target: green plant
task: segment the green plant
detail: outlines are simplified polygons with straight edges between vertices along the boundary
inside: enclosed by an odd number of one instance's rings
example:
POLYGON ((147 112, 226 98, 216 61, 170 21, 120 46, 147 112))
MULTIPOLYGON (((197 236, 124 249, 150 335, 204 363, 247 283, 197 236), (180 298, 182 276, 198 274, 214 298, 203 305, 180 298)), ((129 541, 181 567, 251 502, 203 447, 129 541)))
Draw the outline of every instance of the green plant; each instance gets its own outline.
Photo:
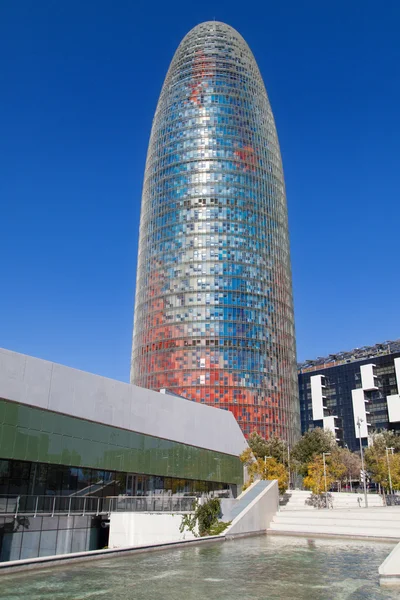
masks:
POLYGON ((197 513, 198 527, 200 536, 209 535, 209 531, 212 526, 217 523, 221 512, 220 505, 220 498, 211 498, 204 503, 198 506, 197 513))
POLYGON ((197 537, 201 537, 209 535, 217 535, 226 529, 230 523, 220 522, 219 517, 221 513, 220 498, 211 498, 202 504, 201 504, 196 500, 193 505, 193 513, 191 514, 183 515, 180 527, 180 531, 182 534, 186 528, 188 530, 197 537), (198 532, 195 530, 197 525, 198 532))
POLYGON ((220 535, 231 524, 231 521, 227 522, 219 521, 210 527, 208 535, 220 535))
POLYGON ((199 537, 195 529, 196 527, 197 520, 195 516, 195 514, 188 514, 182 516, 182 519, 179 530, 181 534, 182 533, 186 530, 190 531, 195 537, 199 537))

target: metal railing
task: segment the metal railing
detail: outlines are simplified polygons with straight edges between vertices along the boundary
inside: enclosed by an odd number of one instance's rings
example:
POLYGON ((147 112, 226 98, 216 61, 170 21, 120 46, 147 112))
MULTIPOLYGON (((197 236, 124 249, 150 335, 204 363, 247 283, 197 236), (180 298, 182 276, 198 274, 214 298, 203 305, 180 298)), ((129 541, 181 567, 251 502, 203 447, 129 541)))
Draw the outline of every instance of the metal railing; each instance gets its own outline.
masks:
POLYGON ((39 516, 44 515, 48 516, 63 515, 102 515, 114 512, 189 512, 193 510, 194 502, 199 498, 192 496, 165 494, 161 493, 144 496, 116 496, 100 497, 96 496, 26 495, 0 496, 0 515, 16 516, 39 516))
POLYGON ((192 496, 174 495, 164 494, 153 494, 155 495, 141 496, 109 497, 110 505, 110 512, 117 512, 121 511, 128 512, 189 512, 193 510, 193 506, 198 497, 192 496))

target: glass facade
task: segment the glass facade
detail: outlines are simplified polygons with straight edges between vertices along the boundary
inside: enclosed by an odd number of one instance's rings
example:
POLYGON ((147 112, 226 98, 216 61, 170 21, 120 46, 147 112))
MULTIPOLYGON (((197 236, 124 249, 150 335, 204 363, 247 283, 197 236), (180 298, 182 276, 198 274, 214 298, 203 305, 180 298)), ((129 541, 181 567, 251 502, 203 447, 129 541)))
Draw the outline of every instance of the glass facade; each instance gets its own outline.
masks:
MULTIPOLYGON (((82 468, 14 460, 0 460, 0 513, 12 512, 15 505, 15 496, 23 497, 19 505, 20 511, 32 509, 30 497, 39 496, 64 496, 105 498, 122 495, 144 496, 162 492, 167 492, 173 494, 183 494, 208 492, 230 488, 227 484, 197 480, 128 473, 98 469, 82 468)), ((39 506, 39 512, 50 507, 51 513, 51 504, 44 502, 44 507, 39 506)))
MULTIPOLYGON (((0 399, 0 458, 14 460, 24 474, 16 475, 14 470, 4 477, 10 487, 7 492, 1 488, 0 494, 48 494, 50 484, 44 483, 43 491, 23 491, 20 486, 30 490, 31 464, 44 463, 49 465, 34 482, 36 487, 44 477, 54 487, 53 493, 63 494, 62 490, 77 485, 88 485, 84 478, 90 476, 101 480, 107 477, 115 483, 114 473, 131 473, 162 478, 164 489, 170 489, 169 478, 241 485, 243 480, 243 468, 239 457, 89 421, 0 399)), ((152 483, 142 483, 151 490, 152 483)), ((5 469, 5 463, 0 462, 1 469, 5 469)), ((114 495, 110 488, 106 495, 114 495)))
MULTIPOLYGON (((95 512, 108 510, 110 497, 119 497, 123 503, 127 496, 146 496, 152 498, 160 498, 167 494, 173 510, 181 510, 181 503, 176 504, 172 499, 181 496, 189 496, 188 501, 194 495, 224 490, 226 494, 236 494, 236 486, 217 482, 132 473, 63 465, 14 460, 0 460, 0 561, 14 560, 98 549, 108 544, 108 531, 101 527, 102 517, 96 517, 95 512)), ((149 510, 140 505, 135 510, 149 510)))
POLYGON ((76 552, 82 552, 100 549, 107 544, 106 532, 101 527, 99 518, 91 516, 41 516, 32 517, 20 516, 16 518, 12 516, 0 517, 0 562, 9 561, 76 552))
POLYGON ((162 89, 153 124, 147 158, 142 201, 131 375, 132 384, 157 390, 164 388, 192 400, 232 411, 246 436, 254 430, 266 436, 277 434, 292 443, 300 434, 291 271, 286 199, 281 157, 273 115, 259 70, 248 45, 234 29, 220 22, 207 22, 199 25, 187 34, 176 51, 162 89))

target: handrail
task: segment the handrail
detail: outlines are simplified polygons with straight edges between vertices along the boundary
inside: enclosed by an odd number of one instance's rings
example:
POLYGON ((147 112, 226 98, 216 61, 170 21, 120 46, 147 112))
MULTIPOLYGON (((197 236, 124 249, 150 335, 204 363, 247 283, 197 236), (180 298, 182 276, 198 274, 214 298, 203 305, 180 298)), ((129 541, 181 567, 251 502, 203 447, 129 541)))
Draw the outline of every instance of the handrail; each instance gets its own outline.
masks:
MULTIPOLYGON (((199 496, 175 495, 168 493, 161 493, 142 496, 108 496, 104 497, 96 496, 50 495, 0 495, 0 515, 11 515, 15 518, 20 516, 57 515, 102 515, 114 512, 192 512, 194 501, 199 500, 199 496)), ((202 497, 207 496, 203 493, 202 497)))

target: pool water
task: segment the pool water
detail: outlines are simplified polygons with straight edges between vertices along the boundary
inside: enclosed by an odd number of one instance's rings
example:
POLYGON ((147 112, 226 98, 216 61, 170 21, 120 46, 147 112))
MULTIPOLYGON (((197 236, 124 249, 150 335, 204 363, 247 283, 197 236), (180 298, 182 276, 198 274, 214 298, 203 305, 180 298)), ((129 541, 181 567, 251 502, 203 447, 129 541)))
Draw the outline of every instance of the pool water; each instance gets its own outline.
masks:
POLYGON ((396 544, 358 541, 312 539, 278 536, 260 536, 213 544, 193 546, 118 558, 109 558, 74 565, 0 576, 0 600, 93 600, 97 599, 118 600, 193 600, 197 599, 238 600, 322 600, 400 599, 400 591, 379 588, 378 568, 396 544))

